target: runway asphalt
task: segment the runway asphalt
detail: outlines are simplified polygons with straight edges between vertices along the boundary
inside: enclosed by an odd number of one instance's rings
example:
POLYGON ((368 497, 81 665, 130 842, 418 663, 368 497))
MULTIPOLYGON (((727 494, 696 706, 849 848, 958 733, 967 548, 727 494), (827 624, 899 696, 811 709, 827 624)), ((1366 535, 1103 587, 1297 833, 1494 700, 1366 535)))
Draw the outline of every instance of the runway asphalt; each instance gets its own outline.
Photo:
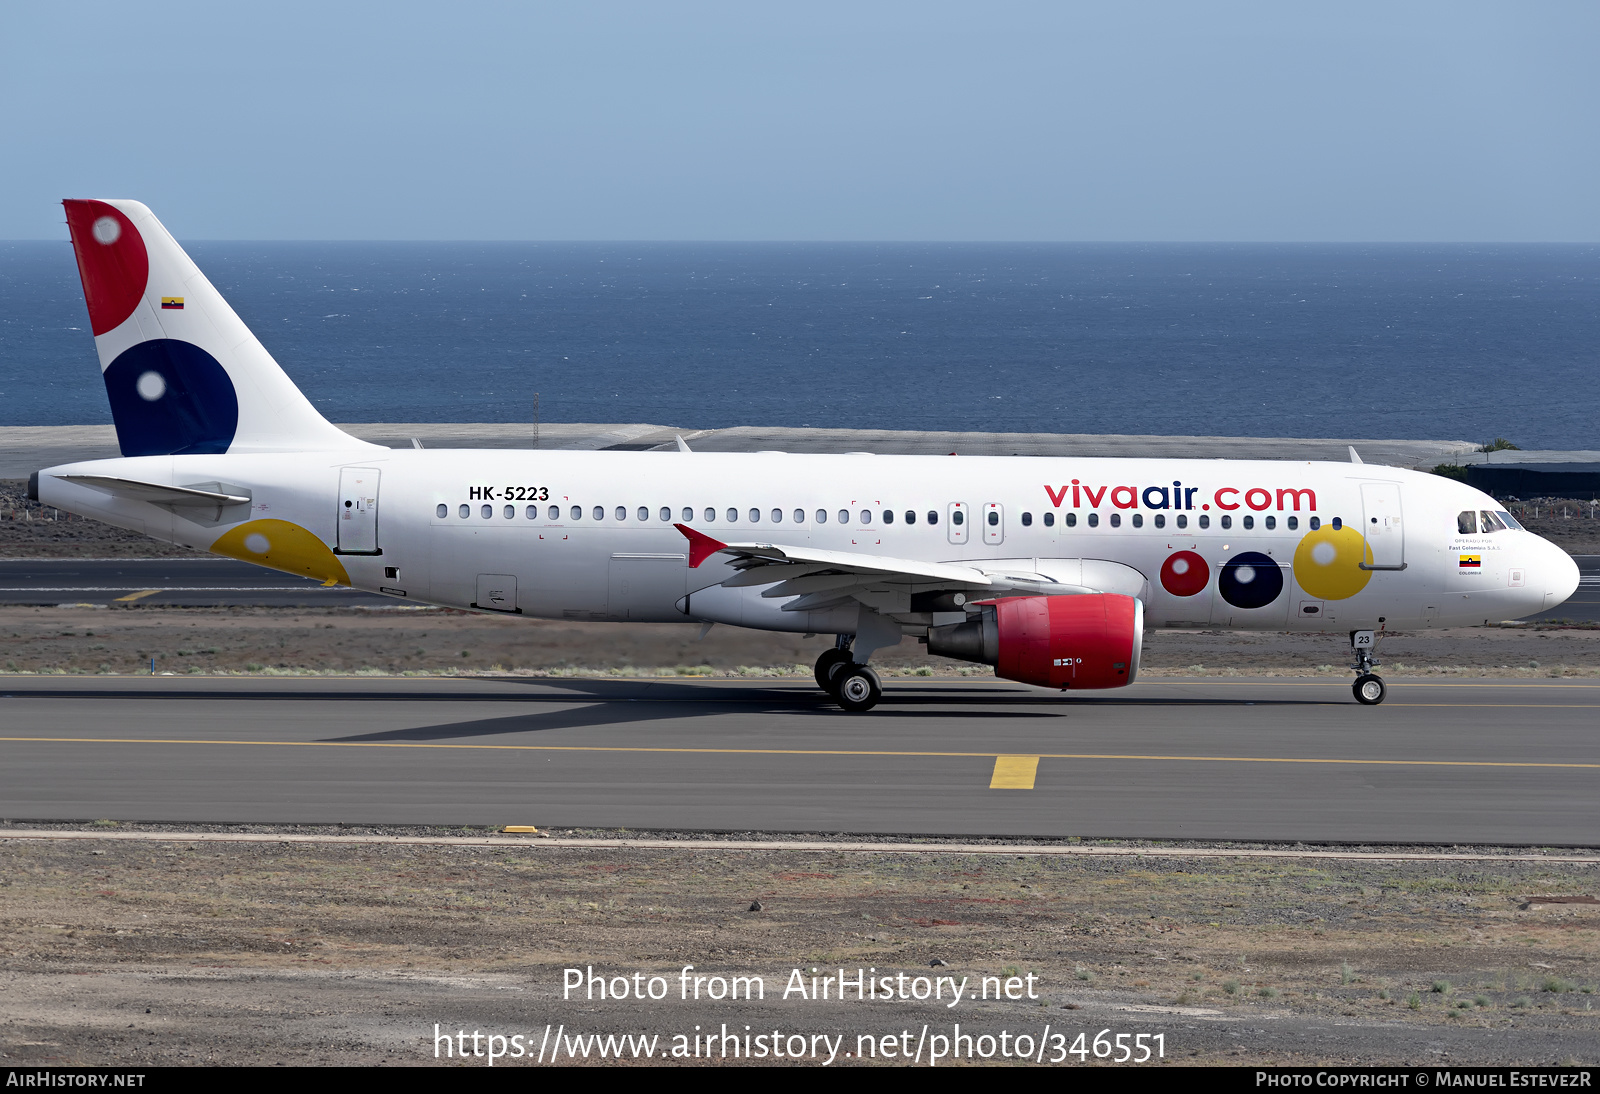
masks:
MULTIPOLYGON (((314 581, 224 558, 171 558, 131 560, 60 559, 54 560, 14 559, 0 560, 0 604, 28 605, 141 603, 196 606, 258 606, 291 607, 395 604, 395 599, 338 587, 327 588, 314 581)), ((1600 555, 1577 555, 1582 584, 1566 603, 1529 619, 1600 622, 1600 555)))
POLYGON ((0 604, 29 605, 144 603, 187 606, 230 606, 317 607, 392 604, 398 600, 342 587, 323 587, 319 582, 225 558, 200 558, 117 560, 75 559, 0 559, 0 604))
POLYGON ((761 681, 376 678, 16 677, 0 681, 0 811, 4 819, 582 826, 706 830, 1472 844, 1600 846, 1600 683, 1579 681, 1396 681, 1381 707, 1358 707, 1344 682, 1288 679, 1151 681, 1123 691, 1065 696, 996 681, 892 681, 881 706, 866 715, 843 715, 812 686, 761 681))

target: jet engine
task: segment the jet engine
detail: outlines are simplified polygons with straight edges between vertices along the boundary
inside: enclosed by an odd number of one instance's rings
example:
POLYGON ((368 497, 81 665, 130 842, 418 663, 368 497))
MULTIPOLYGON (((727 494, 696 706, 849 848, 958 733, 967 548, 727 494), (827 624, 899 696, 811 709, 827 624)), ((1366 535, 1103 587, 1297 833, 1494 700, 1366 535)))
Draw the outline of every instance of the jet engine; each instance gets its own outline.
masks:
POLYGON ((1137 598, 1118 594, 1089 594, 1003 598, 979 603, 979 617, 962 623, 930 628, 927 645, 929 653, 995 666, 998 677, 1056 689, 1102 689, 1126 686, 1135 680, 1142 647, 1143 605, 1137 598))

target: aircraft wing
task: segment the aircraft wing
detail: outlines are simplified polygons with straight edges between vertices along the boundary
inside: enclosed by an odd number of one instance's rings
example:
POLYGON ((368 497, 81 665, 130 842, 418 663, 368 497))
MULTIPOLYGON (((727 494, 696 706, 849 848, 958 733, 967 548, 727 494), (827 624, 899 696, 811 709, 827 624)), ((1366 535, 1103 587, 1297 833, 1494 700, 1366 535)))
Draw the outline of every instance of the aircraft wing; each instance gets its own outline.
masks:
POLYGON ((761 593, 762 598, 793 598, 783 611, 810 611, 853 599, 881 611, 897 613, 920 610, 950 611, 976 599, 1013 595, 1070 595, 1109 591, 1139 590, 1144 584, 1143 574, 1115 563, 1100 563, 1088 574, 1079 562, 1076 581, 1065 581, 1059 576, 1035 571, 1029 560, 1010 560, 1014 567, 930 562, 874 554, 831 551, 769 543, 748 542, 724 543, 679 523, 676 527, 690 541, 690 565, 696 567, 715 554, 729 555, 737 573, 720 583, 727 588, 770 586, 761 593), (943 594, 962 596, 935 604, 943 594))

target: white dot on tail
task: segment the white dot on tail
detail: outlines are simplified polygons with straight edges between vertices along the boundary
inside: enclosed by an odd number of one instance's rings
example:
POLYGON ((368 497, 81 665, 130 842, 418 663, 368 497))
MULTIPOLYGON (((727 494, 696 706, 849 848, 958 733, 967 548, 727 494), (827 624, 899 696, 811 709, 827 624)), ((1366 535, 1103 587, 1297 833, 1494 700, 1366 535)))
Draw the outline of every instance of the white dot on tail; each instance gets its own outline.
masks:
POLYGON ((1176 559, 1172 564, 1172 570, 1174 574, 1183 574, 1187 573, 1190 567, 1186 559, 1176 559))
POLYGON ((147 401, 154 401, 160 398, 166 393, 167 387, 165 380, 159 373, 152 370, 142 374, 136 382, 136 389, 139 395, 147 401))
POLYGON ((1248 584, 1253 581, 1256 575, 1256 571, 1254 567, 1246 565, 1237 567, 1235 571, 1235 580, 1241 584, 1248 584))
POLYGON ((253 533, 244 538, 244 545, 250 552, 258 554, 266 554, 270 548, 270 543, 266 536, 259 533, 253 533))
POLYGON ((1326 566, 1332 564, 1337 556, 1337 550, 1333 544, 1326 542, 1315 544, 1312 550, 1311 555, 1313 561, 1320 565, 1326 566))
POLYGON ((98 242, 104 245, 114 244, 120 237, 121 229, 119 222, 111 216, 104 216, 97 219, 92 226, 93 235, 98 242))

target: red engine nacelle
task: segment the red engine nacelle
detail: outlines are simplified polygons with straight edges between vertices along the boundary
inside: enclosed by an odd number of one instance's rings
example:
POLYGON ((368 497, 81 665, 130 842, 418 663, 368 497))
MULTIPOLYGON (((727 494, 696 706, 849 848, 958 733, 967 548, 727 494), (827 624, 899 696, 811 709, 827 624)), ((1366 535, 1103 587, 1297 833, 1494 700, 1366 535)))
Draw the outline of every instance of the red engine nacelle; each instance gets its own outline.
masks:
POLYGON ((1143 606, 1139 599, 1115 593, 1004 598, 980 604, 980 619, 929 630, 928 652, 994 665, 998 676, 1031 684, 1061 689, 1102 689, 1126 686, 1135 680, 1142 646, 1143 606))

